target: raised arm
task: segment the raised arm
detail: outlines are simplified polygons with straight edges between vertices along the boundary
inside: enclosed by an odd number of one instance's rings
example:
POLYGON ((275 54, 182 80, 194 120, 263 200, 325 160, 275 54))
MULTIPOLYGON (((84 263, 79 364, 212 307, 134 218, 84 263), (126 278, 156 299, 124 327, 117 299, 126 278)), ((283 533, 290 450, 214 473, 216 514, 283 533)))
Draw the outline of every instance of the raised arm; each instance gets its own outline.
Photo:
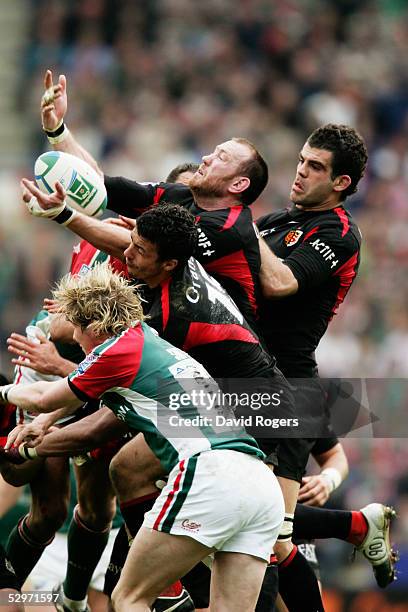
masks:
POLYGON ((99 167, 95 159, 79 144, 65 125, 64 120, 68 108, 67 97, 66 79, 65 75, 59 75, 58 83, 54 85, 52 71, 48 69, 45 74, 44 81, 45 91, 41 100, 41 116, 43 128, 53 149, 75 155, 84 160, 89 164, 103 177, 103 172, 99 167))
POLYGON ((89 242, 97 248, 124 261, 124 253, 130 242, 130 231, 122 227, 105 223, 95 218, 86 216, 69 208, 65 202, 66 192, 58 181, 55 186, 55 191, 47 195, 37 188, 34 182, 27 179, 22 179, 21 184, 24 202, 31 214, 38 217, 46 217, 53 220, 62 225, 66 225, 71 231, 89 242))

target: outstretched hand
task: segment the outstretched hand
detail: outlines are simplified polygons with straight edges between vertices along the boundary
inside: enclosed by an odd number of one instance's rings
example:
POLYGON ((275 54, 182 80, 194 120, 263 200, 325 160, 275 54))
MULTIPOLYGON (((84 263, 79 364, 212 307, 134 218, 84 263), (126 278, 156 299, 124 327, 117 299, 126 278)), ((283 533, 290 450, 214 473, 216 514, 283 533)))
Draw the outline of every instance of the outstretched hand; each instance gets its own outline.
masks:
POLYGON ((47 194, 41 191, 36 185, 34 181, 23 178, 20 183, 22 191, 22 197, 23 201, 30 213, 34 216, 54 218, 56 216, 62 211, 65 205, 65 201, 66 193, 60 182, 55 182, 55 191, 50 194, 47 194))
POLYGON ((60 357, 54 343, 50 341, 43 335, 38 335, 38 343, 33 341, 22 335, 13 332, 7 340, 8 347, 8 351, 18 356, 12 359, 13 364, 30 368, 42 374, 53 375, 58 374, 56 365, 60 357))
POLYGON ((54 85, 52 71, 48 69, 45 74, 44 81, 45 92, 44 93, 41 100, 41 110, 42 124, 45 130, 50 131, 55 131, 61 124, 67 111, 67 103, 66 80, 65 75, 59 75, 58 84, 54 85))

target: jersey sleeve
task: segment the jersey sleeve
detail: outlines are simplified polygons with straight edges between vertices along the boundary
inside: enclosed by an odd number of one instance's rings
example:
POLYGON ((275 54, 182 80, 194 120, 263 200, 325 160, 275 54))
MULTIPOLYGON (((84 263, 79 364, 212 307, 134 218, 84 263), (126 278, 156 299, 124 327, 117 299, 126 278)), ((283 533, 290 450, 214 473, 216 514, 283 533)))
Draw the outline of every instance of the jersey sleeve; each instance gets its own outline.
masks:
POLYGON ((310 231, 301 244, 283 261, 291 270, 299 284, 299 290, 315 287, 325 282, 328 278, 342 274, 349 274, 354 278, 359 261, 359 242, 352 233, 342 238, 337 228, 328 227, 310 231))
POLYGON ((105 392, 114 387, 129 387, 136 376, 138 367, 137 362, 130 352, 117 351, 117 346, 113 345, 102 352, 94 351, 89 354, 68 377, 68 384, 75 395, 80 399, 86 401, 100 399, 105 392))
POLYGON ((184 185, 178 184, 156 183, 139 183, 123 177, 110 177, 105 175, 104 180, 107 191, 108 202, 107 207, 117 213, 126 216, 135 218, 141 214, 150 207, 162 203, 171 203, 185 205, 191 198, 191 191, 184 185))
POLYGON ((331 437, 321 438, 316 439, 316 441, 311 451, 314 456, 322 454, 330 450, 340 442, 336 436, 331 437))

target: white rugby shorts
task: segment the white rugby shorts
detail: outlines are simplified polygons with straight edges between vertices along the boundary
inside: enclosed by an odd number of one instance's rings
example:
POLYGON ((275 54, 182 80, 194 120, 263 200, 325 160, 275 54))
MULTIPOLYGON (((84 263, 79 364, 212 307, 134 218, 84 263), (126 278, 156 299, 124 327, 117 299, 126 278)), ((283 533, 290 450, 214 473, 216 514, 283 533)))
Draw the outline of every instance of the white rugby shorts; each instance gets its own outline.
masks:
POLYGON ((151 510, 146 513, 143 526, 149 528, 175 535, 189 536, 203 544, 218 551, 244 553, 269 561, 275 543, 284 519, 284 503, 282 493, 275 475, 260 459, 245 453, 226 449, 209 451, 181 461, 170 473, 167 485, 163 489, 151 510))

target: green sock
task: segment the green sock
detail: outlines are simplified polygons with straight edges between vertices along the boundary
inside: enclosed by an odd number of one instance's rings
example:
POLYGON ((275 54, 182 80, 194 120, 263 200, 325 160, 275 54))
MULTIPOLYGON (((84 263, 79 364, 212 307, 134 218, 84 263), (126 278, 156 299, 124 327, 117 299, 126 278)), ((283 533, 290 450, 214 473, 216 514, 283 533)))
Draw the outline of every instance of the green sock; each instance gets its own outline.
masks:
POLYGON ((51 543, 53 537, 46 542, 40 543, 35 540, 26 524, 27 515, 21 519, 11 532, 9 536, 6 549, 7 555, 15 571, 21 587, 32 570, 37 563, 47 545, 51 543))
POLYGON ((109 536, 110 529, 100 532, 93 531, 87 527, 78 515, 77 509, 75 509, 73 518, 70 525, 68 533, 68 560, 67 571, 63 586, 64 593, 69 599, 78 601, 85 599, 88 587, 95 569, 106 546, 109 536))

